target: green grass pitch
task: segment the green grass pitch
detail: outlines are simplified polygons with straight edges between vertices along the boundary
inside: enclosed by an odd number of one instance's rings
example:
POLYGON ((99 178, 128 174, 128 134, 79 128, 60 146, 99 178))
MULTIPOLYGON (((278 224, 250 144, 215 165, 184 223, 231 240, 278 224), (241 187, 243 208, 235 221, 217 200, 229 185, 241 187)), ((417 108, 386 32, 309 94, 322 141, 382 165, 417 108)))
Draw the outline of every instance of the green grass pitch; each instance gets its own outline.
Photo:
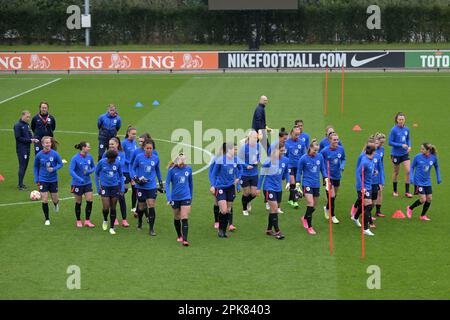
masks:
MULTIPOLYGON (((448 244, 450 221, 447 203, 449 168, 448 123, 450 116, 450 73, 346 73, 345 114, 340 114, 340 73, 331 73, 328 117, 323 114, 324 75, 317 73, 273 73, 255 74, 233 73, 229 74, 74 75, 0 75, 0 102, 57 78, 61 80, 0 104, 0 172, 5 178, 0 187, 0 298, 5 299, 447 299, 450 289, 448 244), (39 100, 49 100, 51 112, 57 119, 56 136, 60 143, 60 155, 69 161, 75 152, 73 145, 84 138, 92 142, 94 159, 97 153, 96 119, 111 101, 117 104, 125 127, 129 124, 137 126, 139 132, 149 131, 155 138, 170 140, 173 129, 184 128, 193 131, 194 120, 203 120, 203 129, 249 128, 258 97, 263 94, 269 97, 267 112, 268 123, 271 128, 290 127, 297 118, 305 120, 305 132, 322 139, 325 125, 333 124, 342 139, 348 158, 336 207, 341 224, 334 227, 334 255, 329 254, 328 225, 323 216, 324 190, 313 220, 318 236, 308 236, 299 221, 305 207, 303 201, 299 210, 288 208, 285 192, 280 225, 287 238, 281 242, 264 235, 268 215, 260 197, 253 202, 253 212, 247 218, 241 214, 240 195, 235 200, 235 223, 238 229, 229 239, 218 239, 213 227, 212 206, 207 170, 194 175, 195 192, 190 222, 190 249, 176 243, 171 210, 159 194, 157 203, 156 237, 150 238, 145 231, 137 233, 134 217, 130 229, 119 227, 115 237, 101 230, 101 209, 99 199, 95 199, 92 220, 98 226, 92 230, 75 228, 73 200, 62 200, 60 214, 50 210, 52 225, 45 228, 40 203, 29 201, 29 192, 17 192, 17 162, 12 128, 22 109, 30 109, 35 115, 39 100), (356 159, 368 135, 377 131, 389 133, 396 111, 405 111, 412 132, 413 154, 419 153, 420 142, 429 141, 438 147, 443 184, 437 186, 432 173, 434 196, 429 215, 433 221, 426 224, 418 220, 419 208, 411 221, 390 219, 391 213, 413 202, 403 197, 392 199, 391 168, 388 154, 385 160, 387 182, 384 194, 383 212, 390 217, 376 220, 375 237, 366 240, 366 258, 361 260, 361 234, 349 217, 349 209, 356 196, 354 174, 356 159), (68 290, 66 285, 68 265, 81 267, 81 290, 68 290), (381 290, 369 290, 366 285, 370 264, 381 268, 381 290), (363 127, 361 133, 350 130, 356 123, 363 127), (155 98, 162 104, 157 107, 150 106, 155 98), (145 104, 143 108, 132 107, 139 101, 145 104)), ((60 198, 71 197, 67 163, 59 174, 60 198)), ((157 145, 162 164, 168 163, 173 144, 158 140, 157 145)), ((33 185, 31 159, 25 182, 29 186, 33 185)), ((402 171, 399 186, 404 191, 402 171)), ((203 166, 195 165, 194 171, 203 166)))

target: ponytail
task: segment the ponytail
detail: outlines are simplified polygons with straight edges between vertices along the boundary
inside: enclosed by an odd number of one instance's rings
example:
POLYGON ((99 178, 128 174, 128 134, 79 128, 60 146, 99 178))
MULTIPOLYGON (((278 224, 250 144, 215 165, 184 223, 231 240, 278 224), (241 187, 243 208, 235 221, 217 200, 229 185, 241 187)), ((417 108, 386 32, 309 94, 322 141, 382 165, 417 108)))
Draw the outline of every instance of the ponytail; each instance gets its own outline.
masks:
POLYGON ((123 151, 123 150, 120 139, 117 137, 113 137, 109 140, 113 140, 117 142, 116 143, 118 144, 118 151, 123 151))
POLYGON ((74 148, 80 150, 81 150, 85 147, 87 146, 87 142, 85 141, 81 141, 81 142, 75 145, 74 148))
POLYGON ((315 138, 313 139, 312 140, 308 148, 307 153, 309 155, 312 149, 313 146, 314 148, 314 145, 317 145, 317 139, 315 138))
POLYGON ((424 148, 432 154, 435 155, 437 154, 437 150, 435 145, 433 145, 430 143, 424 143, 422 144, 424 148))
POLYGON ((281 129, 280 127, 279 134, 279 138, 281 138, 286 136, 289 134, 285 131, 287 130, 283 127, 281 129))
POLYGON ((57 151, 58 145, 59 147, 59 142, 54 138, 49 136, 45 136, 41 139, 41 143, 42 145, 44 141, 48 139, 50 139, 51 143, 51 149, 55 151, 57 151))
POLYGON ((136 130, 136 128, 135 128, 131 125, 130 124, 127 128, 125 136, 126 139, 130 138, 129 137, 129 132, 133 130, 136 130))

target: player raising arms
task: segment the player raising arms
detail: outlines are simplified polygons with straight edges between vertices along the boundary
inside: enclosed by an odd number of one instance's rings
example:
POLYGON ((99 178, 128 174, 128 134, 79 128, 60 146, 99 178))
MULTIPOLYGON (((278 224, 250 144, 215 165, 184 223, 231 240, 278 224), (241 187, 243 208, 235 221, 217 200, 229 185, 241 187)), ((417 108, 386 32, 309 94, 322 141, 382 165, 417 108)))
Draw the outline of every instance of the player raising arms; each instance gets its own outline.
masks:
POLYGON ((45 136, 41 140, 41 144, 43 148, 35 157, 34 164, 34 172, 35 182, 38 186, 41 195, 42 203, 42 209, 44 213, 46 226, 50 225, 48 202, 48 193, 50 193, 54 206, 55 212, 59 212, 58 185, 58 177, 57 172, 63 165, 61 157, 56 151, 58 144, 56 140, 53 137, 45 136))
POLYGON ((258 182, 258 164, 260 160, 260 145, 258 142, 258 135, 256 131, 252 130, 249 134, 244 143, 241 147, 238 153, 238 158, 242 166, 242 179, 241 177, 243 192, 242 199, 243 211, 243 215, 248 216, 251 209, 251 202, 256 196, 256 189, 258 182))
POLYGON ((296 179, 297 183, 297 187, 299 187, 301 182, 303 189, 303 193, 307 203, 306 213, 301 219, 304 227, 310 235, 315 235, 316 233, 312 225, 312 215, 315 210, 320 194, 320 187, 321 183, 320 176, 321 173, 328 190, 329 182, 325 167, 325 162, 322 155, 319 152, 319 146, 316 139, 313 139, 310 144, 308 149, 307 154, 303 155, 298 164, 296 179))
MULTIPOLYGON (((109 140, 109 149, 118 152, 117 160, 121 163, 122 172, 123 174, 126 167, 126 156, 121 145, 119 138, 114 137, 109 140)), ((122 221, 122 227, 129 227, 129 223, 127 221, 127 210, 126 205, 125 194, 126 190, 124 185, 124 193, 120 193, 118 199, 121 211, 122 221)), ((120 225, 116 217, 114 224, 115 226, 120 225)), ((126 181, 126 177, 124 174, 123 180, 126 181)), ((107 158, 104 154, 102 158, 107 158)))
POLYGON ((411 149, 410 129, 404 125, 406 120, 405 114, 401 112, 398 112, 395 117, 395 124, 390 133, 388 143, 391 147, 391 158, 393 165, 393 196, 398 197, 397 183, 400 166, 403 162, 405 173, 405 196, 412 199, 412 195, 409 190, 410 184, 410 162, 409 153, 411 149))
POLYGON ((432 221, 426 214, 431 205, 432 197, 432 186, 430 177, 431 167, 435 167, 437 183, 439 184, 442 182, 438 163, 436 147, 429 143, 423 143, 421 146, 421 152, 414 157, 410 175, 411 181, 415 184, 419 194, 419 199, 417 200, 411 205, 406 208, 408 219, 412 218, 413 209, 423 204, 422 213, 419 220, 426 221, 432 221))
MULTIPOLYGON (((340 186, 341 174, 344 169, 346 156, 345 155, 345 151, 343 147, 339 145, 339 136, 335 133, 331 133, 330 138, 331 144, 320 151, 324 159, 325 163, 325 167, 327 168, 329 162, 330 176, 330 181, 331 185, 329 191, 326 191, 327 197, 327 204, 324 208, 324 214, 326 219, 329 219, 329 209, 328 193, 330 192, 332 220, 333 223, 337 224, 340 222, 335 215, 335 200, 340 186)), ((327 171, 328 174, 328 168, 327 171)))
POLYGON ((138 147, 136 141, 137 129, 129 125, 125 135, 125 139, 121 142, 122 146, 125 156, 125 165, 123 170, 125 178, 125 195, 127 192, 131 183, 131 199, 132 207, 131 211, 134 212, 136 211, 137 196, 136 193, 135 182, 131 178, 129 171, 130 171, 131 161, 133 154, 138 147))
POLYGON ((193 186, 192 171, 191 167, 186 165, 186 156, 181 152, 176 158, 176 159, 169 163, 167 176, 166 179, 166 195, 168 204, 172 206, 174 217, 174 224, 177 235, 177 241, 182 243, 185 246, 189 246, 188 237, 188 218, 191 210, 191 206, 193 195, 193 186))
POLYGON ((105 158, 99 161, 94 172, 95 181, 98 193, 101 196, 103 209, 103 222, 102 227, 104 231, 108 230, 108 214, 110 217, 110 223, 109 234, 115 235, 116 233, 114 229, 114 223, 116 219, 116 208, 117 202, 121 194, 123 194, 124 190, 122 166, 120 162, 117 158, 118 156, 118 152, 110 149, 105 154, 105 158))
POLYGON ((93 157, 89 153, 91 147, 89 143, 85 141, 82 141, 75 146, 75 148, 81 151, 74 156, 73 156, 70 163, 69 171, 72 178, 71 191, 74 195, 75 199, 75 204, 76 226, 81 229, 83 226, 81 219, 81 212, 82 198, 84 194, 86 200, 85 215, 86 219, 83 225, 92 228, 96 226, 90 222, 90 216, 92 211, 93 197, 93 192, 91 179, 90 175, 95 171, 95 166, 93 157))
POLYGON ((268 218, 268 225, 266 235, 275 236, 276 239, 281 240, 285 238, 279 228, 278 217, 279 204, 282 199, 283 180, 289 181, 289 172, 288 165, 289 161, 285 156, 284 158, 285 146, 278 148, 273 148, 271 151, 270 158, 264 162, 261 168, 261 174, 258 181, 257 190, 257 194, 259 194, 261 189, 270 207, 270 212, 268 218), (272 232, 274 228, 275 232, 272 232))
POLYGON ((299 138, 301 131, 299 127, 295 127, 291 129, 289 140, 288 138, 285 144, 286 152, 286 156, 289 160, 289 170, 290 174, 289 185, 285 185, 287 189, 289 186, 289 197, 288 204, 295 208, 298 208, 298 203, 295 197, 295 190, 296 186, 295 182, 297 171, 298 164, 300 159, 306 152, 306 148, 303 141, 299 138))
POLYGON ((357 208, 355 215, 351 218, 355 223, 358 227, 362 227, 359 221, 359 218, 362 212, 362 206, 364 206, 364 234, 366 235, 373 236, 374 234, 370 231, 369 226, 371 221, 372 199, 372 180, 375 168, 374 160, 375 152, 375 148, 373 144, 367 144, 364 154, 361 158, 360 162, 356 170, 356 186, 358 197, 360 204, 357 208), (361 175, 363 175, 362 170, 364 170, 364 182, 361 175), (364 193, 364 204, 362 201, 362 196, 364 193))
MULTIPOLYGON (((235 156, 235 149, 233 143, 226 143, 224 155, 216 158, 215 164, 210 177, 210 181, 211 185, 210 192, 216 195, 220 213, 219 216, 219 227, 218 236, 221 238, 227 238, 228 236, 226 232, 227 227, 230 220, 231 211, 235 195, 235 187, 240 181, 242 172, 235 156)), ((232 229, 230 224, 230 231, 234 231, 234 228, 232 229)))
POLYGON ((155 204, 157 196, 157 191, 163 192, 163 186, 160 168, 160 161, 157 155, 153 153, 153 143, 151 140, 147 140, 143 143, 144 153, 139 154, 135 159, 133 163, 130 171, 137 185, 138 205, 137 209, 138 217, 138 230, 142 230, 142 219, 145 211, 148 211, 149 235, 152 236, 156 236, 154 229, 154 227, 156 216, 155 204), (159 189, 157 185, 156 179, 158 179, 159 189))

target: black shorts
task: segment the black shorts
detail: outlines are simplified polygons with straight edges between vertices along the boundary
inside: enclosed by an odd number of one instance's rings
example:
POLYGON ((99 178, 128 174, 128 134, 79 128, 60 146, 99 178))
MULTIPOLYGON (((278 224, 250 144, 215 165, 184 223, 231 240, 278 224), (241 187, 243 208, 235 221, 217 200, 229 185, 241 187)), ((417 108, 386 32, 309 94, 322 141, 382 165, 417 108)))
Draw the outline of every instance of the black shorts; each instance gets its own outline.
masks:
POLYGON ((225 188, 217 188, 216 191, 216 197, 217 201, 221 201, 225 200, 228 202, 233 202, 235 198, 235 187, 233 184, 232 186, 225 188))
POLYGON ((372 187, 371 196, 371 200, 377 200, 378 196, 378 193, 379 189, 380 189, 378 184, 373 184, 372 187))
POLYGON ((340 180, 330 179, 331 185, 335 187, 339 187, 340 185, 340 180))
POLYGON ((264 194, 266 202, 269 201, 276 201, 277 203, 281 203, 282 199, 282 192, 271 191, 269 190, 264 190, 264 194))
POLYGON ((258 183, 258 175, 254 175, 256 176, 242 176, 241 181, 241 187, 245 188, 246 187, 256 187, 258 183))
POLYGON ((101 187, 101 189, 100 193, 101 197, 107 197, 118 198, 120 193, 120 186, 118 185, 116 186, 112 186, 108 187, 108 186, 101 187))
MULTIPOLYGON (((370 190, 366 190, 364 196, 365 199, 371 199, 372 195, 372 191, 370 190)), ((361 191, 357 191, 358 196, 358 200, 362 200, 362 193, 361 191)))
POLYGON ((303 190, 304 194, 312 194, 314 198, 315 197, 319 197, 320 195, 320 188, 306 187, 304 187, 303 190))
POLYGON ((124 184, 129 184, 131 182, 131 178, 129 172, 125 172, 124 174, 123 172, 124 179, 125 177, 124 181, 124 184))
POLYGON ((148 190, 144 189, 137 189, 137 194, 138 202, 146 202, 147 199, 156 199, 157 197, 157 189, 152 189, 148 190))
POLYGON ((289 168, 289 172, 290 176, 292 176, 296 177, 297 173, 297 167, 291 167, 293 168, 289 168))
POLYGON ((171 201, 171 203, 170 203, 173 209, 178 209, 182 206, 191 206, 192 202, 191 198, 186 200, 181 200, 171 201))
POLYGON ((398 165, 405 161, 410 160, 409 156, 407 153, 406 155, 400 156, 391 156, 391 160, 394 165, 398 165))
POLYGON ((73 185, 71 188, 71 193, 73 193, 78 196, 81 196, 85 194, 93 191, 92 186, 92 184, 87 184, 89 185, 77 186, 73 185))
POLYGON ((40 182, 39 187, 39 191, 43 193, 45 192, 56 193, 58 192, 58 182, 40 182))
POLYGON ((432 186, 416 186, 416 191, 417 189, 418 194, 423 195, 432 195, 432 186))

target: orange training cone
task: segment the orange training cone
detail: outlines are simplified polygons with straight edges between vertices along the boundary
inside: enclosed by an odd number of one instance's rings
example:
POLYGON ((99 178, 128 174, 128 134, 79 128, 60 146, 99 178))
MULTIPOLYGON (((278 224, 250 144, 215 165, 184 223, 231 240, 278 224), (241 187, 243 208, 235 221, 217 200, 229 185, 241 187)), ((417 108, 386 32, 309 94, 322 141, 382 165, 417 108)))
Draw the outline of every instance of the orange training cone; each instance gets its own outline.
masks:
POLYGON ((361 127, 359 125, 355 125, 352 129, 354 131, 362 131, 361 127))
POLYGON ((405 219, 406 217, 404 213, 400 210, 397 210, 392 216, 392 218, 397 219, 405 219))
POLYGON ((3 176, 1 174, 0 176, 0 182, 3 182, 5 180, 3 176))

